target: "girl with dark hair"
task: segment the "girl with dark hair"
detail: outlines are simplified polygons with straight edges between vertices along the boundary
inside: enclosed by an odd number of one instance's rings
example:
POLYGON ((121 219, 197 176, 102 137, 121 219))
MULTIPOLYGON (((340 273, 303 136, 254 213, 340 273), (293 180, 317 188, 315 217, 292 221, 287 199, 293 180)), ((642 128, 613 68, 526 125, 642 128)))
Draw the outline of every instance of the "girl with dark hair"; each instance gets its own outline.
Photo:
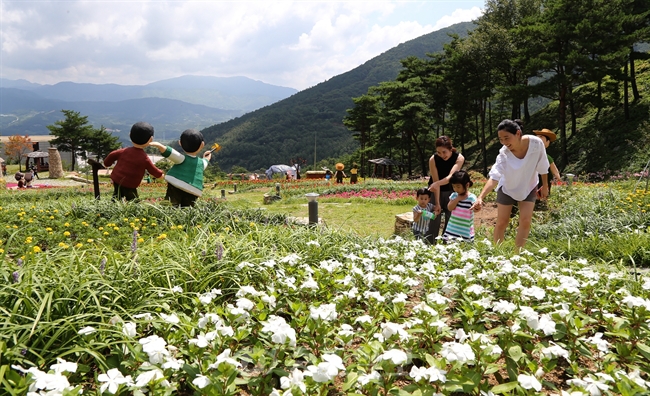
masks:
POLYGON ((543 141, 538 137, 530 135, 523 135, 519 124, 506 118, 497 127, 499 140, 503 146, 500 150, 495 163, 489 173, 489 179, 471 209, 478 212, 482 207, 484 197, 497 187, 497 219, 493 237, 495 244, 504 241, 505 232, 510 220, 510 214, 514 204, 518 203, 519 209, 519 222, 515 242, 518 251, 525 245, 530 229, 535 202, 538 192, 542 200, 548 197, 548 173, 549 165, 543 141), (537 191, 538 173, 542 178, 542 187, 537 191))
POLYGON ((453 240, 460 240, 468 242, 473 242, 475 233, 474 228, 474 212, 470 209, 476 200, 476 196, 468 190, 473 184, 468 173, 464 169, 453 173, 450 179, 450 183, 454 191, 451 195, 447 209, 452 212, 448 223, 442 238, 447 242, 453 240))
POLYGON ((433 192, 435 204, 434 209, 437 216, 430 222, 427 240, 432 244, 440 234, 441 218, 440 214, 444 211, 445 217, 445 223, 443 229, 443 233, 447 226, 451 213, 447 208, 449 202, 449 198, 453 191, 449 181, 453 173, 461 169, 465 160, 462 154, 458 153, 454 147, 451 139, 446 136, 442 136, 435 140, 436 153, 432 155, 429 161, 429 169, 430 173, 429 186, 429 190, 433 192))

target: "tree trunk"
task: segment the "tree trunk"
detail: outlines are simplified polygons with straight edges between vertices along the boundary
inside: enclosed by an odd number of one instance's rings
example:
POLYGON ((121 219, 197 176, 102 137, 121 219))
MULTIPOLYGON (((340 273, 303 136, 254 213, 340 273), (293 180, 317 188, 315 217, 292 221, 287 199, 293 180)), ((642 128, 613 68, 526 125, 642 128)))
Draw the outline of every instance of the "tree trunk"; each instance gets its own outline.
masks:
POLYGON ((566 126, 566 118, 567 96, 567 86, 566 82, 562 81, 559 88, 559 121, 561 141, 562 141, 561 148, 561 155, 563 162, 563 168, 568 164, 567 141, 566 126))
POLYGON ((483 157, 483 176, 487 176, 487 162, 486 139, 486 135, 485 131, 486 127, 485 123, 486 117, 485 111, 487 106, 489 102, 488 100, 484 100, 481 106, 481 128, 482 136, 481 153, 483 157))
POLYGON ((632 100, 636 101, 641 99, 641 97, 639 93, 636 81, 635 68, 635 60, 636 56, 635 55, 636 53, 632 47, 632 50, 630 54, 630 82, 632 89, 634 99, 632 100))
POLYGON ((628 82, 628 62, 625 63, 624 72, 625 77, 624 80, 624 116, 625 120, 629 120, 629 103, 628 82))

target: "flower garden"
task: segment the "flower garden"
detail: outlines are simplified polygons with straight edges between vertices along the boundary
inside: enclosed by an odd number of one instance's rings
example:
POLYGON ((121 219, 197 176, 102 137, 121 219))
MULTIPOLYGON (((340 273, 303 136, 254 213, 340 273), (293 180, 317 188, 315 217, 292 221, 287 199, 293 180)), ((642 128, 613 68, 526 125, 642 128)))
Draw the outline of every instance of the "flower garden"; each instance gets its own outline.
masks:
MULTIPOLYGON (((650 278, 641 267, 650 267, 650 194, 633 189, 634 181, 554 187, 548 211, 537 213, 527 250, 515 256, 510 229, 506 243, 495 247, 484 237, 490 230, 480 230, 475 245, 425 245, 406 236, 389 238, 365 237, 324 227, 293 225, 286 216, 265 210, 236 208, 218 198, 220 184, 190 210, 173 209, 158 200, 165 192, 161 185, 142 186, 143 202, 122 204, 110 201, 108 189, 98 201, 88 189, 54 188, 41 191, 0 192, 0 315, 0 383, 5 395, 121 394, 302 395, 511 395, 552 394, 563 395, 648 394, 650 386, 650 278)), ((373 201, 395 200, 415 204, 412 193, 418 183, 400 182, 335 186, 307 182, 282 185, 283 202, 316 190, 323 199, 346 200, 372 208, 373 201)), ((274 189, 274 183, 239 183, 237 190, 274 189)))

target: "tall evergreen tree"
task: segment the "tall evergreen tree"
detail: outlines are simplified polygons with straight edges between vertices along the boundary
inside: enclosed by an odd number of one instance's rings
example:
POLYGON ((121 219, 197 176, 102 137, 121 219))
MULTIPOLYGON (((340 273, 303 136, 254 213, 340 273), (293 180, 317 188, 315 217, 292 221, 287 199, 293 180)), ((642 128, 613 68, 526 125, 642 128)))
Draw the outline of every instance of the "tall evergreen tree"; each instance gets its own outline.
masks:
POLYGON ((57 137, 51 141, 51 144, 56 146, 59 150, 71 152, 72 156, 71 170, 75 170, 76 156, 78 152, 83 152, 85 148, 84 144, 95 129, 88 122, 88 117, 79 115, 81 113, 71 110, 61 110, 65 116, 65 120, 56 121, 54 125, 49 125, 46 127, 50 130, 50 134, 57 137))

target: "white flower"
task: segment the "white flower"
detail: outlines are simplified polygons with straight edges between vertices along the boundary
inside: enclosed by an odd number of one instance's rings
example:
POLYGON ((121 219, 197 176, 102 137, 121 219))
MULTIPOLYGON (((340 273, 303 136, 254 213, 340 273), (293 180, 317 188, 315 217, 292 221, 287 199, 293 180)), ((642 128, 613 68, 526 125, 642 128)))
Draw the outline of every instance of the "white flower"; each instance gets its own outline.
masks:
POLYGON ((519 374, 517 378, 519 385, 523 388, 527 390, 529 389, 533 389, 538 392, 541 391, 542 387, 541 383, 535 377, 535 376, 524 374, 519 374))
POLYGON ((171 292, 178 293, 182 293, 183 291, 182 287, 177 285, 175 286, 171 289, 173 291, 171 292))
POLYGON ((291 374, 287 377, 280 377, 280 384, 282 389, 288 389, 293 387, 297 387, 299 389, 304 393, 306 392, 306 385, 304 382, 304 373, 297 368, 294 368, 291 374))
POLYGON ((406 331, 404 326, 399 324, 390 322, 386 322, 381 324, 382 332, 381 334, 385 340, 396 334, 400 335, 399 336, 400 340, 406 340, 410 337, 406 331))
POLYGON ((495 312, 502 314, 512 314, 515 310, 517 307, 516 305, 508 301, 502 300, 497 301, 499 302, 494 302, 492 306, 492 310, 495 312))
POLYGON ((184 362, 182 359, 178 360, 173 357, 170 357, 165 360, 165 364, 164 362, 161 367, 164 369, 167 369, 178 370, 183 366, 184 362))
POLYGON ((326 354, 322 357, 324 361, 320 363, 316 366, 312 365, 307 368, 314 381, 320 383, 332 381, 338 374, 338 370, 346 370, 342 362, 342 359, 336 355, 332 354, 326 354))
POLYGON ((372 321, 372 317, 368 315, 364 315, 360 316, 355 319, 355 323, 369 323, 372 321))
POLYGON ((377 360, 383 360, 381 361, 389 360, 396 365, 400 365, 406 362, 408 358, 407 354, 401 350, 397 349, 392 349, 385 352, 378 357, 377 360))
POLYGON ((320 245, 318 241, 316 240, 312 240, 306 243, 306 245, 310 246, 314 246, 319 247, 320 245))
POLYGON ((200 374, 195 377, 195 379, 191 382, 200 389, 202 389, 211 384, 211 382, 209 378, 203 375, 200 374))
POLYGON ((168 315, 164 313, 159 313, 160 317, 166 322, 170 323, 171 324, 176 324, 180 323, 180 319, 178 318, 176 314, 172 313, 171 315, 168 315))
MULTIPOLYGON (((160 379, 165 378, 163 372, 159 369, 156 368, 151 370, 145 371, 136 377, 135 387, 141 388, 146 386, 152 381, 160 379)), ((169 386, 169 382, 165 380, 166 384, 164 385, 169 386)))
POLYGON ((301 289, 305 289, 318 290, 319 288, 318 282, 316 281, 310 276, 311 277, 307 278, 303 283, 302 282, 301 289))
POLYGON ((221 363, 225 363, 231 365, 235 367, 242 367, 241 363, 230 357, 231 349, 227 347, 221 354, 217 356, 216 362, 208 366, 209 369, 217 369, 221 363))
POLYGON ((415 382, 419 382, 422 379, 428 380, 429 379, 429 375, 427 369, 428 368, 422 367, 418 368, 417 366, 413 365, 409 373, 409 376, 414 379, 415 382))
POLYGON ((485 291, 485 288, 482 286, 477 284, 473 284, 466 288, 466 292, 468 293, 472 293, 478 296, 482 295, 485 291))
POLYGON ((313 319, 321 319, 325 321, 329 321, 337 319, 336 304, 323 304, 318 307, 310 307, 310 317, 313 319))
POLYGON ((408 298, 408 296, 404 293, 400 292, 393 298, 392 302, 395 303, 405 303, 408 298))
POLYGON ((133 322, 127 322, 123 324, 123 328, 122 330, 123 334, 127 336, 128 337, 135 337, 137 334, 137 328, 135 323, 133 322))
POLYGON ((204 348, 208 346, 212 340, 213 341, 216 337, 216 333, 214 332, 210 332, 206 334, 200 333, 202 334, 197 335, 197 338, 189 339, 189 344, 191 345, 195 345, 200 348, 204 348))
POLYGON ((270 315, 268 322, 262 322, 264 326, 261 331, 264 332, 272 332, 272 340, 274 343, 283 344, 289 339, 289 346, 294 347, 296 346, 296 333, 294 329, 288 324, 286 322, 284 318, 274 315, 270 315))
POLYGON ((353 336, 355 333, 353 327, 347 324, 342 324, 341 327, 341 329, 338 334, 343 337, 353 336))
POLYGON ((242 297, 238 299, 237 298, 236 305, 237 307, 245 310, 248 311, 252 310, 255 306, 255 304, 250 300, 246 298, 242 297))
POLYGON ((150 363, 153 364, 158 364, 163 363, 165 357, 169 356, 169 352, 166 348, 166 341, 162 338, 156 335, 153 335, 139 340, 139 342, 142 346, 144 352, 148 354, 150 363))
POLYGON ((365 386, 367 384, 372 381, 377 381, 381 379, 381 376, 377 371, 373 370, 368 374, 363 374, 359 376, 357 380, 358 382, 361 386, 365 386))
POLYGON ((79 330, 78 333, 80 335, 88 335, 93 333, 97 331, 94 327, 90 326, 86 326, 79 330))
POLYGON ((556 330, 556 324, 551 318, 548 314, 543 314, 540 318, 537 326, 534 330, 541 330, 543 331, 545 335, 551 335, 555 334, 556 330))
POLYGON ((61 358, 57 358, 57 363, 50 365, 50 369, 54 370, 55 374, 60 374, 64 372, 75 373, 77 369, 77 363, 71 362, 69 362, 61 358))
POLYGON ((124 377, 120 371, 116 367, 107 371, 109 372, 97 376, 98 381, 103 383, 100 387, 100 393, 104 393, 107 389, 110 394, 115 394, 121 384, 131 383, 131 376, 124 377))
POLYGON ((562 357, 569 361, 569 351, 555 344, 553 344, 550 346, 542 349, 541 352, 545 357, 549 358, 562 357))
POLYGON ((466 344, 462 344, 455 342, 447 342, 443 344, 440 354, 444 358, 449 362, 457 361, 460 363, 465 363, 470 362, 475 360, 475 355, 471 348, 471 346, 466 344))
POLYGON ((592 337, 585 339, 589 342, 596 345, 596 346, 599 351, 607 353, 609 350, 610 343, 607 341, 602 339, 603 333, 599 332, 598 332, 592 337))
POLYGON ((150 314, 152 313, 141 313, 143 314, 139 314, 133 315, 133 318, 138 319, 143 319, 147 321, 151 321, 153 318, 154 317, 150 314))

